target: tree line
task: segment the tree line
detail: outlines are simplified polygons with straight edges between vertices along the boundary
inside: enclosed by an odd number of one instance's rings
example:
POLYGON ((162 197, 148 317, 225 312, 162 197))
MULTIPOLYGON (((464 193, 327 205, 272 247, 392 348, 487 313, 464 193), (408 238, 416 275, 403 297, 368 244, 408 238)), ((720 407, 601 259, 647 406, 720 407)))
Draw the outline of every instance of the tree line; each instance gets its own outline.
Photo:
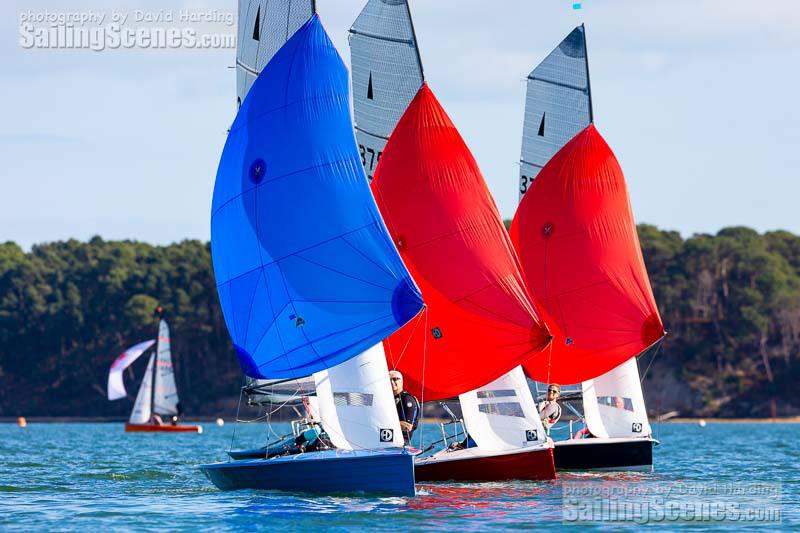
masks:
MULTIPOLYGON (((217 415, 234 409, 242 379, 217 300, 208 243, 190 240, 161 247, 135 241, 105 241, 97 236, 86 243, 73 240, 36 245, 27 253, 11 241, 0 245, 0 416, 128 416, 132 401, 105 401, 106 374, 113 359, 126 347, 157 335, 153 309, 161 304, 170 323, 177 382, 188 415, 217 415)), ((638 233, 662 317, 669 334, 656 358, 640 360, 640 371, 646 372, 645 391, 651 412, 679 411, 684 415, 759 416, 800 414, 800 405, 792 393, 800 345, 800 237, 782 230, 760 234, 744 227, 725 228, 715 235, 698 234, 684 240, 679 233, 641 224, 638 233)), ((125 377, 131 399, 135 394, 145 361, 140 360, 125 377)))

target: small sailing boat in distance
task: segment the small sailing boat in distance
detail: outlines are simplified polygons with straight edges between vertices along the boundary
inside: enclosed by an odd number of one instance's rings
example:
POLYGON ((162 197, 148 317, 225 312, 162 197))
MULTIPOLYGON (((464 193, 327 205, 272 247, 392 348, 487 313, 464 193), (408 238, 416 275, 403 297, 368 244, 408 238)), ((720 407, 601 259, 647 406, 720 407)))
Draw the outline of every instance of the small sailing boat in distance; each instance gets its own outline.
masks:
POLYGON ((108 379, 108 399, 113 401, 127 396, 122 376, 123 371, 155 345, 155 349, 151 354, 129 420, 125 426, 125 432, 187 432, 202 433, 202 425, 179 425, 178 419, 182 412, 176 386, 171 354, 169 327, 163 317, 163 309, 159 307, 154 311, 159 320, 158 339, 141 342, 128 349, 115 359, 110 369, 108 379))

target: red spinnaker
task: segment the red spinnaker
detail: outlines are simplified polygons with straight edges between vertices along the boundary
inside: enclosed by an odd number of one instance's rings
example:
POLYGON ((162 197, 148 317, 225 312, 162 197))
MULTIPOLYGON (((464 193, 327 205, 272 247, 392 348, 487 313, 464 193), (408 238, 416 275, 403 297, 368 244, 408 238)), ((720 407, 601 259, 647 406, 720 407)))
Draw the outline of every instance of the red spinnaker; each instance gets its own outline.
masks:
POLYGON ((554 337, 548 361, 523 366, 528 376, 543 382, 576 383, 599 376, 642 352, 661 338, 664 332, 643 259, 623 173, 614 154, 591 123, 552 157, 541 171, 521 202, 511 227, 511 237, 523 267, 529 289, 554 337))
POLYGON ((475 160, 453 124, 427 85, 423 85, 396 126, 382 155, 372 183, 372 189, 383 217, 406 265, 421 291, 428 308, 385 341, 388 365, 403 372, 406 390, 426 400, 448 398, 485 385, 535 355, 541 355, 550 338, 527 292, 517 257, 475 160))

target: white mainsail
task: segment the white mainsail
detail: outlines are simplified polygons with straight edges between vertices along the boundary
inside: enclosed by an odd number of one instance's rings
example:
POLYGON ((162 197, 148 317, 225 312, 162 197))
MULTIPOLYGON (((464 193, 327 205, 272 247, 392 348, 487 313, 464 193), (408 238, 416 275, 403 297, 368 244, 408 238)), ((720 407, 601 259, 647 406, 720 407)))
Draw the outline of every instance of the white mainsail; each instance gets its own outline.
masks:
POLYGON ((315 0, 240 0, 239 4, 236 65, 237 77, 237 110, 245 98, 257 76, 272 57, 283 45, 315 12, 315 0))
POLYGON ((169 329, 166 321, 162 319, 159 325, 158 341, 156 355, 155 389, 153 395, 153 410, 155 414, 172 416, 179 414, 177 406, 179 402, 174 374, 174 370, 171 355, 171 349, 169 329))
POLYGON ((391 390, 383 344, 379 343, 356 357, 325 371, 314 373, 316 387, 319 416, 322 426, 335 446, 340 449, 376 449, 392 447, 402 447, 404 443, 395 402, 391 390))
POLYGON ((134 406, 129 419, 130 424, 146 424, 150 422, 152 411, 153 383, 154 367, 156 355, 154 352, 150 357, 145 374, 139 389, 134 406))
POLYGON ((582 24, 573 30, 528 76, 519 183, 519 199, 523 196, 541 169, 560 148, 593 121, 593 117, 585 33, 585 29, 582 24))
POLYGON ((636 357, 632 358, 603 375, 582 384, 584 415, 588 429, 595 437, 635 437, 650 436, 652 432, 647 416, 639 375, 636 357))
POLYGON ((508 451, 528 446, 545 444, 547 436, 537 413, 537 409, 521 367, 517 367, 485 386, 459 396, 464 421, 468 433, 479 448, 488 451, 508 451))
POLYGON ((369 0, 350 29, 351 66, 355 128, 360 153, 367 178, 371 180, 386 143, 395 126, 424 81, 423 69, 407 0, 369 0))

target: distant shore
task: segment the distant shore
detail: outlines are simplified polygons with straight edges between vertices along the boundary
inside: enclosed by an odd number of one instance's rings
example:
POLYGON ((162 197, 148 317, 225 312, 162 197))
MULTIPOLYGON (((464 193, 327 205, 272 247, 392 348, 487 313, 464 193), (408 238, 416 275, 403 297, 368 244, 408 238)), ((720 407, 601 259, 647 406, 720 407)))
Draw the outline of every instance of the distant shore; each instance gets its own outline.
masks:
POLYGON ((794 416, 792 417, 762 418, 704 418, 700 417, 694 418, 689 418, 677 417, 662 421, 655 420, 651 420, 651 423, 692 423, 697 424, 703 421, 710 424, 752 423, 767 424, 781 423, 782 424, 789 423, 793 424, 800 423, 800 416, 794 416))

